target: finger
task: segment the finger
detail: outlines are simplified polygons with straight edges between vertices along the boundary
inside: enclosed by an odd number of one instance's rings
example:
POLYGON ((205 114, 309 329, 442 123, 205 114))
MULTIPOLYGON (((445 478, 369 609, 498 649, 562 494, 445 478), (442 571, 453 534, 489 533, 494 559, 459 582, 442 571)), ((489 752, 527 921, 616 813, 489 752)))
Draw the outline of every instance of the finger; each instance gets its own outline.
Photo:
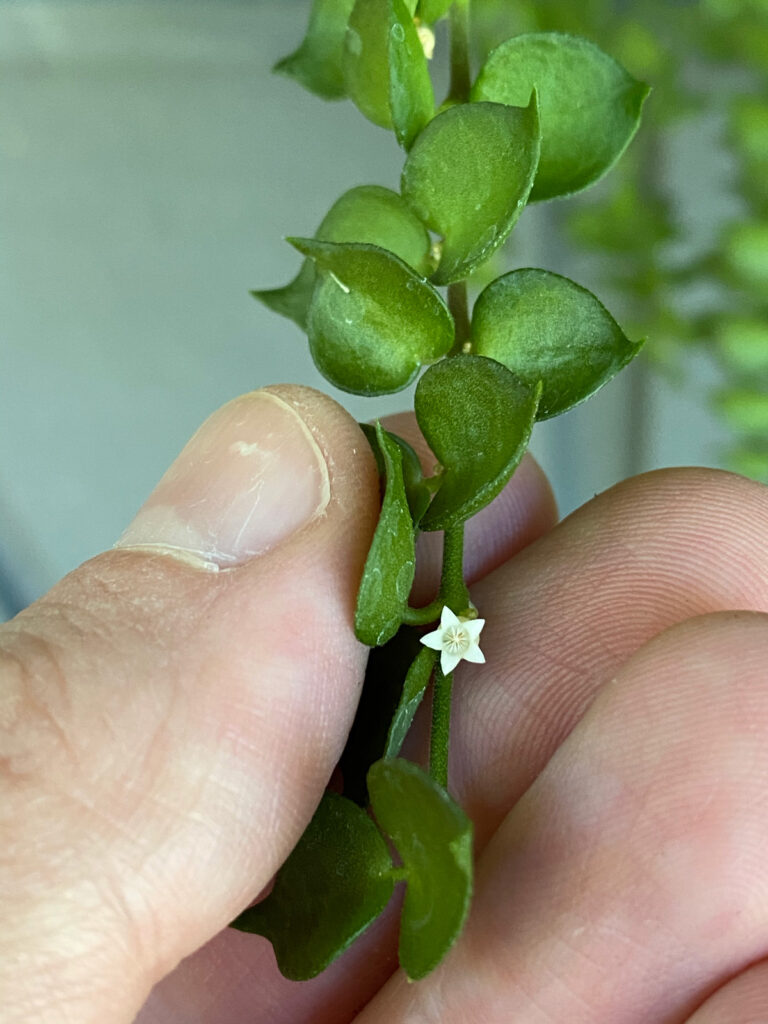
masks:
POLYGON ((688 1019, 688 1024, 765 1024, 768 1020, 768 961, 763 961, 746 970, 728 982, 713 995, 688 1019))
POLYGON ((664 470, 630 480, 599 496, 473 588, 473 598, 487 624, 482 636, 485 666, 461 665, 455 682, 450 771, 451 787, 476 824, 476 842, 481 847, 583 714, 600 687, 612 678, 619 666, 646 641, 676 623, 697 615, 729 609, 768 611, 768 488, 721 471, 664 470))
POLYGON ((313 811, 344 743, 357 700, 366 657, 351 628, 356 590, 377 515, 378 487, 373 459, 354 421, 336 403, 308 389, 284 387, 241 397, 215 414, 192 439, 122 539, 122 547, 86 564, 0 632, 0 660, 4 677, 1 710, 0 878, 6 893, 0 951, 5 1020, 131 1021, 154 981, 223 927, 263 887, 295 843, 313 811))
POLYGON ((617 674, 493 837, 479 864, 476 896, 466 933, 441 967, 425 981, 409 986, 398 974, 359 1018, 360 1024, 412 1020, 427 1024, 481 1021, 491 1024, 551 1024, 637 1024, 682 1022, 711 990, 768 952, 768 816, 764 813, 768 780, 768 686, 768 616, 742 613, 701 617, 674 628, 642 648, 617 674))
MULTIPOLYGON (((508 484, 492 502, 467 522, 465 527, 464 572, 466 581, 472 585, 555 526, 558 516, 555 498, 547 477, 530 454, 526 454, 508 484)), ((429 603, 436 595, 442 563, 442 531, 421 534, 418 539, 416 577, 412 594, 412 603, 417 606, 429 603)), ((409 442, 419 455, 425 474, 434 473, 436 461, 421 433, 413 413, 401 413, 383 419, 383 425, 409 442)))

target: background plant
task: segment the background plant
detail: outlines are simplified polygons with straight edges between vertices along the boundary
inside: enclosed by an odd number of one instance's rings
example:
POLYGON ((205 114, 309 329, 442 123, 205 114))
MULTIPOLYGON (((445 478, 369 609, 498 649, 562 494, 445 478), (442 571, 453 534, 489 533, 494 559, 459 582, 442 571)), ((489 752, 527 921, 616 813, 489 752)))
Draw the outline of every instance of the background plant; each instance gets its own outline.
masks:
POLYGON ((373 648, 358 716, 341 762, 343 793, 328 793, 265 900, 241 914, 234 926, 270 937, 281 969, 289 978, 309 978, 323 969, 383 910, 397 882, 406 881, 398 957, 410 978, 421 978, 439 963, 462 929, 472 890, 472 825, 447 791, 452 674, 459 659, 483 662, 478 639, 484 622, 472 603, 463 576, 464 523, 498 494, 520 463, 536 421, 561 414, 593 394, 636 355, 641 345, 630 341, 599 300, 579 284, 542 268, 518 268, 487 281, 470 311, 467 282, 505 242, 527 204, 569 195, 592 186, 612 168, 634 136, 648 89, 605 52, 579 36, 533 31, 502 40, 472 72, 469 0, 314 0, 306 40, 276 67, 326 99, 348 95, 369 120, 392 131, 405 152, 400 194, 372 184, 353 188, 334 203, 313 238, 289 238, 304 259, 293 282, 255 296, 305 329, 314 361, 330 383, 350 393, 380 396, 401 390, 420 375, 415 393, 415 417, 436 459, 435 472, 425 477, 413 449, 379 424, 365 428, 382 480, 382 509, 358 593, 355 627, 358 638, 373 648), (410 606, 418 531, 443 531, 443 566, 438 596, 426 607, 410 606), (429 771, 397 755, 429 682, 433 681, 429 771), (447 15, 450 25, 450 85, 445 102, 437 106, 428 64, 434 41, 432 26, 447 15))
POLYGON ((596 260, 595 272, 632 333, 652 339, 635 371, 636 428, 646 431, 648 399, 656 374, 682 383, 693 352, 708 356, 719 380, 711 396, 712 405, 734 438, 727 451, 711 453, 737 471, 768 483, 768 307, 766 303, 768 244, 766 185, 768 178, 768 4, 763 0, 682 0, 673 4, 651 0, 641 5, 605 0, 574 5, 561 0, 519 1, 475 0, 476 42, 479 58, 508 33, 560 29, 589 37, 619 59, 635 76, 655 82, 645 130, 614 174, 592 193, 565 206, 555 206, 548 227, 563 248, 573 245, 596 260), (674 179, 673 168, 675 139, 705 123, 717 150, 711 155, 730 167, 720 184, 731 213, 714 226, 711 210, 699 220, 712 226, 703 242, 684 214, 696 181, 674 179))

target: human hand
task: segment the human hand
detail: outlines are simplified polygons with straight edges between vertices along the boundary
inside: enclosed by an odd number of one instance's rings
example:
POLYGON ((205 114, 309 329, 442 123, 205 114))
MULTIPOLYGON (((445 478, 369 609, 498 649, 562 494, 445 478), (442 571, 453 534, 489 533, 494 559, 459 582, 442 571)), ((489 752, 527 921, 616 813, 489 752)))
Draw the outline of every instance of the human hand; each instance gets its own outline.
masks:
MULTIPOLYGON (((468 528, 467 551, 476 601, 489 621, 483 639, 488 665, 458 677, 450 786, 477 824, 479 887, 466 934, 437 973, 410 987, 391 974, 393 919, 381 922, 323 975, 308 983, 288 983, 277 974, 269 945, 259 938, 225 930, 158 985, 138 1019, 143 1023, 345 1022, 381 988, 360 1021, 681 1022, 712 990, 765 955, 768 939, 765 801, 768 747, 760 738, 768 722, 768 618, 728 610, 768 611, 768 497, 760 486, 710 471, 670 471, 631 481, 603 495, 509 563, 512 553, 552 527, 553 507, 545 482, 528 461, 504 493, 468 528)), ((0 632, 2 773, 0 885, 6 891, 0 974, 8 1023, 132 1021, 153 983, 213 936, 263 887, 304 829, 343 744, 357 697, 365 657, 351 630, 355 590, 376 517, 378 489, 373 462, 354 423, 333 402, 305 389, 273 389, 278 399, 245 397, 212 419, 128 533, 131 543, 189 545, 233 572, 213 573, 157 550, 117 550, 88 563, 0 632), (298 408, 307 426, 296 424, 287 405, 298 408), (169 516, 168 499, 187 513, 169 516)), ((756 966, 715 996, 695 1024, 739 1024, 768 1017, 767 970, 756 966)), ((436 552, 426 550, 424 594, 437 572, 436 552)), ((392 428, 413 435, 409 420, 392 428)))

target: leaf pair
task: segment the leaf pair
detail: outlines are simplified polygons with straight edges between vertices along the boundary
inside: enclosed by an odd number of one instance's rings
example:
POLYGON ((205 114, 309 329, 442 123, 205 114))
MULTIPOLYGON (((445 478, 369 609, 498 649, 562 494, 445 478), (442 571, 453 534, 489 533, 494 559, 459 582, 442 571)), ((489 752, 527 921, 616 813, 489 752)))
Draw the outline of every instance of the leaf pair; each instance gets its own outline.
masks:
POLYGON ((421 431, 443 468, 437 486, 430 488, 422 482, 417 468, 411 466, 410 502, 403 472, 403 451, 396 439, 377 424, 375 448, 382 467, 385 487, 380 517, 363 572, 356 608, 355 627, 357 638, 370 646, 379 646, 394 636, 405 618, 415 570, 415 529, 443 530, 462 523, 494 498, 509 480, 527 448, 539 401, 540 387, 528 387, 501 364, 485 357, 467 355, 441 361, 428 369, 419 382, 415 395, 415 411, 421 431), (429 507, 425 507, 429 489, 437 491, 429 507))
POLYGON ((385 759, 374 764, 367 775, 372 807, 380 828, 391 838, 402 860, 402 868, 394 868, 385 838, 363 809, 338 794, 327 793, 299 842, 279 872, 273 890, 265 900, 243 912, 232 924, 238 929, 267 936, 273 944, 281 972, 290 979, 305 980, 319 974, 382 912, 392 893, 396 879, 405 878, 407 886, 402 913, 399 948, 399 961, 411 979, 421 978, 437 965, 458 936, 467 914, 472 888, 472 824, 447 793, 415 765, 400 759, 385 759))

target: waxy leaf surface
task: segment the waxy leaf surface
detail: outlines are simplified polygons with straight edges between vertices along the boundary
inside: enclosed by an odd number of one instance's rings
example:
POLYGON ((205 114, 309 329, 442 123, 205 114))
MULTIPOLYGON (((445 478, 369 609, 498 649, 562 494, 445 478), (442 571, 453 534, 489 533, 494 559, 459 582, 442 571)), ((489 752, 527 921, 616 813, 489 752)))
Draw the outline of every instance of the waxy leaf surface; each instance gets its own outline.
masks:
MULTIPOLYGON (((398 194, 382 186, 369 185, 355 187, 342 195, 329 210, 314 236, 316 240, 340 243, 356 242, 376 245, 395 254, 421 274, 428 274, 432 270, 430 237, 425 227, 398 194)), ((316 274, 313 260, 305 259, 296 278, 283 288, 253 291, 252 295, 274 311, 293 320, 305 331, 307 313, 316 282, 316 274)))
POLYGON ((366 561, 358 594, 355 618, 355 631, 358 638, 368 646, 379 646, 392 638, 400 627, 414 578, 415 566, 415 548, 414 529, 403 480, 403 459, 401 447, 377 422, 376 429, 376 440, 384 467, 385 490, 379 520, 366 561))
POLYGON ((539 386, 529 387, 498 362, 478 355, 466 355, 444 360, 429 369, 418 382, 414 402, 417 421, 430 447, 444 468, 442 485, 420 523, 423 530, 443 530, 466 520, 491 501, 510 478, 526 450, 535 418, 541 390, 539 386))
POLYGON ((394 254, 372 245, 325 243, 308 239, 289 239, 299 251, 314 259, 319 276, 307 317, 307 330, 313 359, 326 378, 342 390, 365 395, 392 393, 406 387, 416 375, 421 365, 433 362, 448 352, 453 342, 454 325, 444 301, 434 288, 394 254))
POLYGON ((526 103, 533 87, 539 96, 542 141, 539 167, 530 197, 533 202, 579 191, 599 180, 618 160, 637 130, 643 103, 648 94, 648 87, 630 76, 623 67, 587 39, 557 33, 533 33, 516 36, 505 41, 490 54, 472 89, 471 100, 520 105, 526 103))
POLYGON ((434 113, 434 96, 425 56, 413 19, 414 0, 357 0, 350 17, 345 42, 343 65, 347 92, 366 117, 381 127, 394 129, 399 142, 407 148, 434 113))
POLYGON ((398 755, 428 685, 438 658, 438 652, 423 647, 411 665, 405 679, 400 700, 390 725, 384 757, 393 758, 398 755))
POLYGON ((432 280, 442 285, 468 277, 505 240, 527 202, 538 164, 540 140, 536 99, 529 92, 521 107, 513 107, 495 103, 461 104, 448 108, 431 121, 418 137, 406 160, 401 181, 402 194, 421 221, 443 237, 442 256, 432 280))
POLYGON ((342 65, 342 57, 347 25, 355 0, 314 0, 306 36, 297 50, 277 63, 272 70, 292 77, 310 91, 326 99, 339 99, 346 95, 342 65))
POLYGON ((326 793, 305 832, 277 875, 272 892, 260 903, 244 911, 232 924, 237 929, 266 936, 273 944, 279 968, 285 977, 294 980, 306 980, 320 973, 382 912, 392 894, 391 859, 385 841, 365 811, 352 802, 334 793, 326 793))
POLYGON ((638 352, 642 344, 630 342, 610 314, 592 293, 564 277, 539 269, 521 269, 499 277, 482 292, 474 307, 472 325, 473 351, 502 363, 532 388, 540 380, 544 386, 536 418, 543 419, 560 414, 587 398, 619 372, 638 352))
POLYGON ((402 860, 406 873, 406 890, 400 925, 399 960, 409 978, 413 980, 424 977, 442 960, 460 933, 468 912, 473 885, 472 824, 462 810, 441 787, 416 765, 401 759, 387 759, 375 763, 369 771, 368 784, 372 807, 379 825, 392 839, 402 860))

